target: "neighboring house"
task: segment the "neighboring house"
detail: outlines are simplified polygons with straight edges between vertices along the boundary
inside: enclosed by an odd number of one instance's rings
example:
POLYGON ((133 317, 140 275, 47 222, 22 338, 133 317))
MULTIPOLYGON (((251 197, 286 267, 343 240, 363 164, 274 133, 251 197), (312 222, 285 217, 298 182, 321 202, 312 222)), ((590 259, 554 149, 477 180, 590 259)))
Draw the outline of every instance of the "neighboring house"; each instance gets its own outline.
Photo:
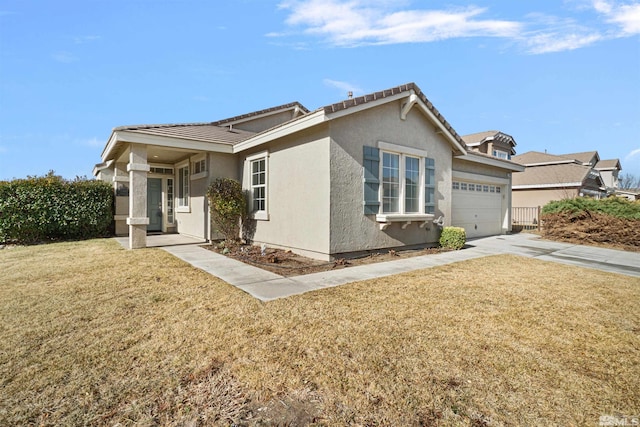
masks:
POLYGON ((525 168, 510 161, 468 151, 462 139, 415 84, 411 83, 309 111, 298 102, 209 123, 115 127, 102 153, 102 162, 93 169, 98 178, 113 182, 116 193, 116 234, 129 235, 130 248, 146 247, 147 231, 175 232, 204 239, 217 238, 211 231, 206 192, 208 185, 219 176, 238 179, 248 193, 254 242, 289 249, 300 254, 324 260, 370 250, 436 244, 442 224, 464 226, 469 237, 506 233, 511 229, 511 173, 525 168))
POLYGON ((512 156, 516 154, 515 147, 517 145, 513 137, 502 132, 494 130, 491 130, 463 136, 462 137, 469 149, 495 157, 510 160, 512 156))
POLYGON ((619 187, 619 174, 622 169, 619 159, 611 159, 607 160, 599 160, 593 168, 599 171, 604 183, 607 188, 609 192, 616 192, 619 187))
POLYGON ((620 164, 618 160, 600 160, 597 151, 558 155, 531 151, 512 157, 513 161, 526 167, 525 171, 513 174, 513 207, 528 207, 543 206, 551 201, 580 196, 586 196, 598 198, 606 197, 615 191, 620 164))

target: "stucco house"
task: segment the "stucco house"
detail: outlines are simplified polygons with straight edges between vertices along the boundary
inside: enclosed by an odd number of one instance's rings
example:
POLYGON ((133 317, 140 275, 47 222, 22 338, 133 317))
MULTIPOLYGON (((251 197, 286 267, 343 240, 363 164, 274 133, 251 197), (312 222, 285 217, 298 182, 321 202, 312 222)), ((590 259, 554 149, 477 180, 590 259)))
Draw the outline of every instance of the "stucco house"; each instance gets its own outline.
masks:
POLYGON ((513 137, 512 136, 497 130, 491 130, 487 131, 461 136, 463 140, 469 149, 478 152, 499 158, 510 160, 512 156, 516 154, 515 146, 517 145, 513 137))
POLYGON ((511 174, 525 168, 513 162, 468 150, 464 141, 413 82, 401 86, 346 100, 311 111, 296 102, 209 123, 127 126, 114 129, 102 153, 102 162, 93 169, 97 178, 113 182, 116 193, 116 234, 129 236, 130 248, 146 247, 147 232, 175 232, 204 239, 216 238, 211 230, 206 195, 207 186, 219 176, 238 179, 249 194, 254 243, 286 248, 303 255, 326 260, 370 250, 426 245, 438 242, 441 225, 464 226, 469 237, 507 233, 511 226, 511 174))
POLYGON ((551 201, 582 196, 602 198, 614 193, 618 185, 618 175, 621 168, 619 159, 601 160, 597 151, 592 151, 559 155, 531 151, 512 157, 513 161, 526 167, 525 171, 513 174, 513 207, 528 207, 543 206, 551 201))

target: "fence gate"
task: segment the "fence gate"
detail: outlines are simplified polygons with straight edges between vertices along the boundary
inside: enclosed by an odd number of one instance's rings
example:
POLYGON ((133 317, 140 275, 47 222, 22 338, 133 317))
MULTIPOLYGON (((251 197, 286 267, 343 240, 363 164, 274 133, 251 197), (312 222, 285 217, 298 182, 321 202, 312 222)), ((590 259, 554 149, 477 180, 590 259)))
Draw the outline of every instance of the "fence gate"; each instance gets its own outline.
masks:
POLYGON ((540 216, 541 206, 535 207, 512 207, 512 227, 513 231, 532 230, 540 230, 540 216))

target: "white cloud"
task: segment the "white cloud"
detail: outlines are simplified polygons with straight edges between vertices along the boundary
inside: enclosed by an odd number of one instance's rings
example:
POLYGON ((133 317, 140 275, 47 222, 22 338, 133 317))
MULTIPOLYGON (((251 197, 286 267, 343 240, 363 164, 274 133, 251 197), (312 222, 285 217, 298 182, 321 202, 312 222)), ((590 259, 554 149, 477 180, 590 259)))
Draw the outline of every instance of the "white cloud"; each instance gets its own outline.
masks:
POLYGON ((102 147, 104 144, 104 142, 99 140, 97 137, 93 137, 88 139, 80 141, 80 144, 85 146, 92 147, 102 147))
POLYGON ((434 9, 401 9, 410 3, 406 1, 360 0, 286 0, 278 6, 289 13, 285 21, 291 31, 269 32, 268 37, 287 37, 295 35, 295 29, 300 28, 304 34, 317 37, 331 45, 341 47, 409 43, 425 43, 454 38, 479 37, 494 37, 513 42, 527 53, 541 54, 582 48, 603 40, 640 34, 640 2, 621 4, 615 0, 581 0, 581 6, 576 8, 579 12, 595 14, 595 18, 587 25, 577 21, 578 14, 573 18, 548 16, 540 14, 530 14, 519 20, 490 19, 488 8, 475 6, 434 9))
POLYGON ((398 11, 391 8, 392 2, 366 2, 359 0, 345 1, 331 0, 306 0, 281 3, 280 8, 290 10, 286 23, 291 26, 304 26, 304 33, 323 37, 332 44, 339 46, 352 46, 403 43, 428 42, 458 37, 475 37, 479 36, 506 37, 515 36, 521 29, 521 24, 512 21, 480 19, 480 15, 485 13, 487 9, 475 7, 455 8, 443 10, 410 10, 398 11))
POLYGON ((101 36, 93 35, 89 35, 85 36, 79 36, 74 38, 75 45, 76 44, 83 44, 93 42, 101 39, 101 36))
POLYGON ((55 61, 63 63, 71 63, 77 61, 77 57, 71 53, 66 51, 57 51, 59 52, 54 52, 51 56, 55 61))
POLYGON ((607 22, 617 25, 619 28, 618 36, 622 37, 640 34, 640 3, 637 2, 629 4, 619 4, 615 2, 602 0, 593 0, 593 8, 598 12, 604 16, 607 22))
POLYGON ((362 89, 352 84, 345 82, 328 79, 324 79, 323 82, 326 86, 332 87, 338 89, 346 95, 348 92, 352 92, 354 94, 363 93, 362 89))
POLYGON ((625 161, 630 161, 634 158, 637 157, 639 158, 638 160, 640 161, 640 148, 633 150, 625 156, 625 161))

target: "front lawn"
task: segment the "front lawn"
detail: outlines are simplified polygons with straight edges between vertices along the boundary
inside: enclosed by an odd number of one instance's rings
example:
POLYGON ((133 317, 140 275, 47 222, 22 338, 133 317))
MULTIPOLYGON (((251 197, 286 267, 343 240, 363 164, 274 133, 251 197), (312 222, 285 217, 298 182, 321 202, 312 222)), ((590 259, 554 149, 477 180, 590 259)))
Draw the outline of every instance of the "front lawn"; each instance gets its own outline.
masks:
POLYGON ((502 425, 597 425, 600 414, 638 415, 640 411, 640 309, 640 279, 513 256, 497 256, 361 282, 264 303, 158 249, 125 251, 113 239, 0 249, 0 425, 183 425, 187 424, 252 425, 502 425))

